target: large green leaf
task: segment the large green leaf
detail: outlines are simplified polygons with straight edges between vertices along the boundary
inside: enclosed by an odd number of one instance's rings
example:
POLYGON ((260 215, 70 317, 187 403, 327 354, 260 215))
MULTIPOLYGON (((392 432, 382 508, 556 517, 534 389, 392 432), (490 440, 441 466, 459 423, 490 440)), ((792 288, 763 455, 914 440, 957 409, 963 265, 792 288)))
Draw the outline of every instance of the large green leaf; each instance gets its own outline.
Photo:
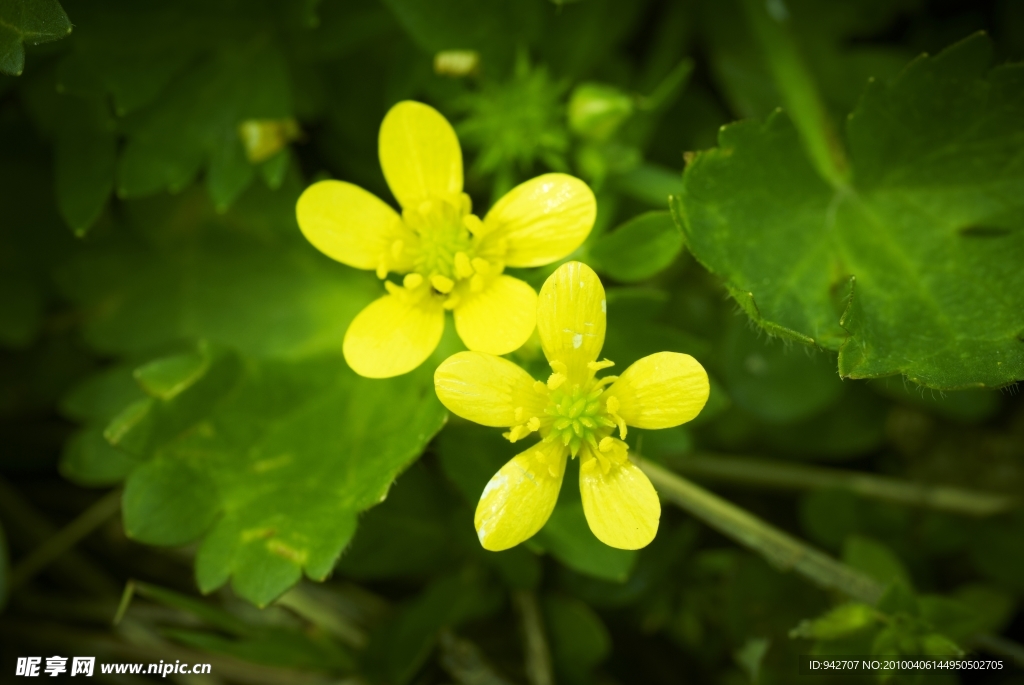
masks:
POLYGON ((591 265, 596 269, 626 283, 640 281, 655 275, 671 265, 683 247, 683 237, 668 211, 651 211, 632 218, 614 231, 600 236, 590 248, 591 265))
MULTIPOLYGON (((84 335, 92 346, 107 353, 139 355, 183 339, 202 338, 232 346, 248 355, 297 357, 340 350, 345 330, 354 315, 382 291, 372 275, 343 267, 317 253, 310 245, 287 238, 265 242, 248 239, 207 226, 198 241, 160 248, 121 239, 80 252, 59 274, 59 281, 66 294, 88 312, 84 335)), ((182 217, 183 221, 195 221, 194 217, 182 217)))
POLYGON ((187 387, 169 399, 154 396, 129 406, 107 426, 106 437, 113 443, 146 459, 127 479, 124 498, 124 525, 129 536, 152 545, 179 545, 203 538, 196 561, 198 585, 208 593, 231 579, 235 592, 258 605, 265 605, 297 581, 303 573, 319 581, 328 575, 355 531, 357 514, 382 500, 396 476, 416 458, 444 422, 446 414, 435 398, 429 368, 387 381, 362 379, 349 370, 339 356, 302 362, 243 362, 232 353, 200 346, 208 370, 199 377, 189 368, 187 387))
POLYGON ((990 69, 992 47, 985 36, 974 36, 935 57, 917 59, 891 84, 872 82, 846 126, 853 175, 851 184, 833 188, 814 171, 786 114, 777 111, 766 123, 744 122, 727 127, 720 133, 719 148, 696 155, 684 174, 684 190, 673 205, 694 256, 720 276, 742 307, 768 331, 839 351, 839 373, 856 378, 903 374, 920 384, 942 389, 1006 385, 1024 376, 1024 217, 1024 66, 1010 65, 990 69))
MULTIPOLYGON (((113 6, 83 8, 72 52, 58 65, 56 76, 64 110, 80 109, 79 100, 101 103, 104 113, 118 115, 98 126, 83 114, 67 118, 56 139, 59 202, 68 224, 81 235, 93 225, 115 181, 119 196, 134 197, 184 188, 201 172, 205 172, 205 185, 218 211, 225 211, 256 177, 257 167, 247 159, 239 126, 246 120, 268 121, 266 131, 292 115, 292 88, 281 43, 264 28, 275 19, 275 11, 269 2, 246 3, 244 12, 231 3, 207 3, 190 0, 173 3, 136 3, 116 0, 113 6), (127 139, 118 152, 117 136, 127 139)), ((288 167, 288 155, 277 158, 279 172, 288 167)), ((271 147, 288 141, 275 139, 271 147)))
POLYGON ((0 0, 0 73, 17 76, 23 72, 25 60, 24 43, 34 45, 60 39, 71 33, 73 25, 57 0, 0 0))

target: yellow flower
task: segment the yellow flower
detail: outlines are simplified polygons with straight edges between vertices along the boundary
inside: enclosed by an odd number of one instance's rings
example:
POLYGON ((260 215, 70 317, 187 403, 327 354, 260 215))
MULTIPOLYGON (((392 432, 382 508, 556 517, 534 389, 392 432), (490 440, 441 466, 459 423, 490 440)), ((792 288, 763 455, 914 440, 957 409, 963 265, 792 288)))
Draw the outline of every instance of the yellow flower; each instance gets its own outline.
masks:
POLYGON ((323 253, 354 268, 374 270, 382 280, 391 272, 405 275, 401 285, 385 280, 387 294, 369 305, 351 322, 343 344, 344 357, 358 374, 376 379, 408 373, 425 361, 439 343, 444 328, 445 310, 453 310, 456 330, 468 349, 498 355, 518 349, 535 329, 537 293, 526 283, 502 273, 505 267, 537 267, 561 259, 577 248, 589 234, 596 216, 596 201, 587 184, 566 174, 545 174, 517 186, 495 204, 482 220, 472 213, 470 198, 463 191, 462 153, 453 128, 441 114, 427 105, 407 100, 394 106, 385 117, 379 134, 379 155, 385 179, 402 208, 401 215, 369 192, 345 181, 322 181, 307 188, 297 203, 297 220, 306 238, 323 253))
POLYGON ((580 457, 580 486, 584 511, 592 532, 604 543, 621 549, 639 549, 652 541, 657 531, 661 511, 657 493, 643 472, 629 460, 626 443, 627 425, 649 430, 673 427, 693 419, 702 409, 709 395, 709 380, 703 367, 689 355, 664 351, 639 360, 618 376, 595 377, 597 372, 614 365, 608 360, 598 361, 606 331, 606 301, 603 286, 595 273, 583 263, 569 261, 552 274, 541 289, 536 322, 543 351, 553 371, 546 382, 537 381, 513 362, 495 355, 471 351, 454 354, 435 371, 435 389, 442 403, 455 414, 484 425, 511 428, 504 436, 514 443, 536 431, 542 440, 507 463, 486 485, 476 511, 475 524, 482 546, 495 552, 513 547, 538 532, 550 516, 558 496, 568 456, 580 457))

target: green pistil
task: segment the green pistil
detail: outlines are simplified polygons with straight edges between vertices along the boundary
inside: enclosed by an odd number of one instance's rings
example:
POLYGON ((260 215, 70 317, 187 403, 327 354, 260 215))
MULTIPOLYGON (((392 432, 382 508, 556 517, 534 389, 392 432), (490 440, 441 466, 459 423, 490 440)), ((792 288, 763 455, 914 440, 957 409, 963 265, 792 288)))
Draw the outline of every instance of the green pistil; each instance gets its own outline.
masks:
POLYGON ((419 243, 420 251, 415 263, 416 271, 427 277, 437 275, 458 281, 455 266, 455 255, 461 252, 471 255, 472 237, 463 222, 461 213, 446 204, 438 203, 422 215, 419 231, 419 243))
POLYGON ((550 403, 545 412, 553 419, 547 440, 558 440, 568 447, 575 457, 584 444, 597 451, 599 442, 615 424, 607 415, 599 398, 605 388, 596 387, 592 380, 582 387, 578 384, 568 388, 560 388, 552 392, 550 403))

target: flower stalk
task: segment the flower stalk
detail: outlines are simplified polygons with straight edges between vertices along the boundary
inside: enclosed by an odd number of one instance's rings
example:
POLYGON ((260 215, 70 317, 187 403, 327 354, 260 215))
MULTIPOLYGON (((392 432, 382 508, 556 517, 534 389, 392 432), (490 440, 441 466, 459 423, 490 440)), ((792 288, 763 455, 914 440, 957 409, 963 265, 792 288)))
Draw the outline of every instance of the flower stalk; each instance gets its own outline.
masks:
POLYGON ((772 566, 782 571, 794 571, 824 589, 841 592, 851 598, 874 605, 882 595, 884 589, 880 583, 751 514, 743 509, 709 492, 674 473, 650 461, 633 456, 633 460, 648 477, 663 498, 678 506, 723 534, 764 557, 772 566))

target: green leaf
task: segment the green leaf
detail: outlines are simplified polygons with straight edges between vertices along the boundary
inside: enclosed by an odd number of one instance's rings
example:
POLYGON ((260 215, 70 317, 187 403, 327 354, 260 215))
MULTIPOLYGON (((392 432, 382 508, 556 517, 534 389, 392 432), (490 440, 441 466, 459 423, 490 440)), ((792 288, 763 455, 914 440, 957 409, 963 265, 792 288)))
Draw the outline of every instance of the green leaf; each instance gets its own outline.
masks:
MULTIPOLYGON (((111 420, 104 432, 106 439, 113 445, 131 454, 142 457, 151 456, 155 450, 172 440, 208 415, 237 384, 242 371, 242 365, 237 353, 200 343, 197 353, 200 357, 198 372, 193 369, 191 383, 178 392, 164 396, 149 397, 132 403, 111 420)), ((143 389, 151 393, 157 373, 154 369, 174 367, 183 355, 175 355, 145 364, 133 374, 143 389)), ((179 376, 177 385, 184 385, 179 376)))
POLYGON ((367 650, 366 661, 370 671, 378 676, 377 680, 392 685, 402 685, 410 681, 429 656, 442 628, 457 626, 464 621, 491 613, 500 606, 501 596, 478 570, 470 567, 457 574, 441 577, 430 584, 422 593, 373 633, 367 650))
POLYGON ((915 594, 905 583, 895 582, 888 585, 876 605, 880 611, 893 617, 905 619, 909 617, 917 617, 920 613, 920 604, 915 594))
POLYGON ((657 274, 673 263, 683 247, 683 237, 668 211, 650 211, 633 218, 612 232, 601 235, 590 248, 591 265, 599 271, 620 281, 629 283, 644 280, 657 274))
POLYGON ((789 633, 791 638, 805 638, 823 640, 834 640, 844 638, 877 624, 880 618, 879 613, 871 606, 860 603, 848 603, 836 607, 817 619, 803 621, 789 633))
POLYGON ((25 57, 23 43, 34 45, 60 39, 71 33, 72 25, 65 12, 57 0, 0 0, 0 73, 16 76, 20 75, 24 69, 25 57))
POLYGON ((611 639, 602 620, 588 605, 580 600, 559 595, 550 595, 543 598, 542 607, 551 646, 552 660, 560 680, 569 683, 590 683, 590 671, 606 658, 611 648, 611 639))
POLYGON ((796 349, 779 341, 766 340, 753 331, 746 320, 733 317, 724 341, 724 380, 730 397, 735 404, 767 423, 789 423, 808 418, 835 403, 843 393, 843 384, 835 370, 835 356, 822 353, 809 353, 803 348, 796 349))
MULTIPOLYGON (((172 3, 138 3, 127 0, 113 0, 102 4, 81 2, 76 12, 77 27, 71 53, 58 66, 58 87, 60 91, 84 95, 109 97, 117 116, 124 116, 154 102, 173 80, 205 51, 212 49, 230 33, 229 27, 249 18, 225 13, 220 3, 201 3, 188 0, 172 3)), ((258 3, 253 3, 254 15, 258 16, 258 3)))
POLYGON ((61 475, 75 483, 85 486, 102 486, 120 483, 139 465, 138 459, 126 452, 113 446, 105 439, 102 428, 92 427, 78 432, 68 440, 62 453, 60 464, 61 475))
POLYGON ((91 312, 85 326, 85 336, 94 348, 113 354, 143 354, 183 339, 202 338, 231 346, 249 355, 301 357, 340 349, 344 333, 355 314, 382 291, 372 274, 358 272, 325 258, 308 245, 279 237, 264 243, 211 230, 194 242, 158 250, 123 241, 81 251, 59 272, 58 281, 66 294, 91 312))
POLYGON ((883 584, 897 583, 909 588, 913 586, 909 573, 901 560, 886 546, 872 539, 858 535, 851 535, 845 541, 843 551, 843 561, 850 566, 868 575, 883 584))
POLYGON ((55 141, 55 182, 58 207, 63 218, 78 237, 84 235, 100 216, 113 189, 117 147, 114 125, 106 111, 108 105, 97 97, 90 100, 71 96, 62 98, 62 110, 55 141))
POLYGON ((612 182, 615 188, 630 197, 649 205, 660 209, 671 203, 671 196, 679 194, 681 187, 681 182, 678 170, 670 169, 649 163, 642 163, 634 168, 612 177, 612 182))
POLYGON ((448 507, 438 483, 422 466, 414 465, 399 478, 388 493, 386 500, 361 517, 357 534, 336 568, 347 577, 362 580, 411 577, 422 577, 449 566, 455 554, 450 543, 448 507))
POLYGON ((784 113, 773 114, 766 123, 742 122, 722 130, 718 149, 701 153, 688 165, 676 210, 692 253, 708 268, 724 278, 730 292, 750 316, 770 332, 839 351, 840 375, 857 378, 902 374, 923 385, 941 389, 1000 386, 1024 377, 1024 274, 1019 265, 1024 257, 1024 195, 1018 192, 1023 177, 1013 161, 1024 151, 1024 67, 1011 65, 989 70, 991 47, 985 36, 975 36, 934 57, 917 59, 892 84, 872 83, 847 123, 853 185, 834 188, 820 178, 804 154, 795 130, 784 113))
POLYGON ((255 169, 246 160, 237 126, 246 119, 281 119, 291 115, 291 98, 286 66, 282 55, 274 48, 259 47, 226 52, 204 63, 172 83, 158 107, 138 116, 127 124, 128 141, 118 166, 117 177, 118 193, 125 198, 146 195, 165 189, 177 192, 186 187, 208 163, 207 187, 217 211, 225 211, 255 177, 255 169))
POLYGON ((952 597, 929 595, 918 598, 922 617, 943 634, 957 641, 965 641, 980 633, 999 634, 1013 616, 1015 609, 1015 601, 1011 596, 992 587, 981 585, 969 585, 957 589, 952 597))
POLYGON ((751 683, 758 684, 764 659, 770 647, 772 641, 767 638, 761 637, 748 639, 741 648, 735 651, 733 656, 736 662, 747 674, 751 683))
POLYGON ((124 498, 124 525, 129 536, 150 544, 177 545, 203 538, 196 560, 197 582, 208 593, 230 580, 237 594, 262 607, 305 575, 320 581, 327 575, 355 531, 357 514, 381 501, 397 474, 405 469, 442 425, 446 415, 434 395, 429 368, 383 382, 357 377, 336 357, 301 363, 247 362, 234 384, 230 383, 231 362, 214 363, 201 381, 169 400, 150 399, 145 418, 122 429, 117 442, 131 444, 152 457, 128 476, 124 498))

